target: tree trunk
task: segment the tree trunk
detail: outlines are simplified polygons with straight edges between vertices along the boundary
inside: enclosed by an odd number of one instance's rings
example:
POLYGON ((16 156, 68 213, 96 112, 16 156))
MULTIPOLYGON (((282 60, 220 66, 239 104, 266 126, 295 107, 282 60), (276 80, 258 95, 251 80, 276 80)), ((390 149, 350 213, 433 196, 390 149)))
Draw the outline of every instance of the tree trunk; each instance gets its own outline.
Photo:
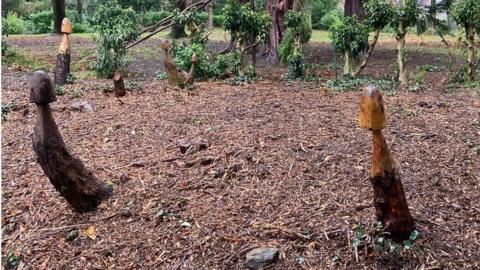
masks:
MULTIPOLYGON (((174 24, 173 25, 171 29, 173 38, 178 39, 176 38, 181 38, 186 37, 186 34, 184 29, 184 25, 174 24)), ((175 0, 175 7, 181 11, 182 11, 187 7, 187 3, 186 0, 175 0)))
POLYGON ((465 28, 467 44, 467 77, 468 81, 473 81, 475 80, 476 66, 476 52, 474 36, 475 34, 475 29, 473 25, 472 25, 465 28))
POLYGON ((114 79, 114 92, 115 96, 120 97, 122 97, 126 95, 126 91, 124 82, 123 77, 120 71, 116 70, 115 72, 114 79))
POLYGON ((344 70, 343 74, 346 75, 352 75, 353 65, 353 59, 349 50, 346 50, 344 56, 344 70))
POLYGON ((36 71, 31 84, 30 97, 30 102, 36 103, 38 112, 33 135, 33 147, 36 154, 38 163, 40 164, 45 174, 57 190, 77 212, 94 211, 101 201, 111 195, 111 189, 97 179, 91 171, 87 170, 81 161, 70 154, 60 134, 48 103, 55 101, 55 95, 51 81, 47 74, 42 71, 36 71))
POLYGON ((83 9, 82 0, 77 0, 76 3, 76 5, 77 15, 80 21, 83 21, 83 9))
POLYGON ((398 32, 396 36, 397 44, 397 53, 398 75, 398 79, 401 84, 406 84, 407 82, 407 74, 405 66, 405 40, 406 30, 404 26, 404 20, 400 19, 398 28, 398 32))
POLYGON ((70 47, 69 34, 64 33, 58 52, 56 62, 54 73, 54 81, 55 85, 61 86, 67 83, 67 79, 70 72, 70 47))
POLYGON ((211 3, 210 2, 207 6, 208 19, 207 23, 207 27, 208 29, 212 29, 214 28, 213 13, 213 4, 211 3))
POLYGON ((367 53, 365 57, 361 63, 359 67, 353 74, 354 77, 358 76, 361 71, 365 68, 375 47, 379 37, 381 29, 375 29, 375 31, 374 36, 370 45, 368 49, 367 53))
POLYGON ((65 12, 65 0, 52 0, 52 5, 54 17, 54 30, 53 28, 54 33, 56 33, 60 34, 61 32, 61 26, 63 18, 65 18, 66 17, 65 12))
POLYGON ((273 65, 278 65, 280 61, 278 53, 278 47, 281 40, 282 31, 280 19, 280 15, 281 9, 280 5, 279 0, 268 0, 267 5, 268 10, 272 19, 272 23, 270 31, 269 54, 267 58, 267 62, 273 65))
POLYGON ((391 233, 392 238, 397 239, 408 239, 411 233, 414 229, 414 222, 409 210, 403 186, 399 175, 395 170, 387 145, 383 136, 381 130, 373 130, 373 152, 372 165, 370 179, 374 189, 374 203, 376 211, 377 220, 381 222, 386 231, 391 233))
POLYGON ((344 5, 344 16, 356 16, 360 21, 364 19, 365 13, 363 7, 363 0, 345 0, 344 5))

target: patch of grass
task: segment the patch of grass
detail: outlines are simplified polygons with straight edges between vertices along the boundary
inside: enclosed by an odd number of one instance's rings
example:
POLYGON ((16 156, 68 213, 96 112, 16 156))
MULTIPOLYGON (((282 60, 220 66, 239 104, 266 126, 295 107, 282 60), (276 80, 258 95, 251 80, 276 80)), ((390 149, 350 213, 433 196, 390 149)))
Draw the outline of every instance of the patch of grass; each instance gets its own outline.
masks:
POLYGON ((362 87, 368 84, 376 85, 380 90, 384 91, 386 95, 395 95, 396 84, 394 81, 387 79, 375 79, 364 77, 357 78, 353 78, 348 76, 344 76, 336 78, 327 81, 325 86, 335 92, 345 92, 361 90, 362 87))
POLYGON ((3 105, 2 103, 1 108, 1 120, 4 121, 7 119, 7 115, 13 110, 15 109, 17 105, 16 104, 12 102, 13 103, 8 103, 3 105))
POLYGON ((9 49, 2 58, 2 65, 9 66, 7 67, 12 67, 16 66, 31 70, 36 70, 41 69, 48 70, 50 69, 50 65, 39 61, 34 59, 31 57, 17 52, 10 49, 9 49))

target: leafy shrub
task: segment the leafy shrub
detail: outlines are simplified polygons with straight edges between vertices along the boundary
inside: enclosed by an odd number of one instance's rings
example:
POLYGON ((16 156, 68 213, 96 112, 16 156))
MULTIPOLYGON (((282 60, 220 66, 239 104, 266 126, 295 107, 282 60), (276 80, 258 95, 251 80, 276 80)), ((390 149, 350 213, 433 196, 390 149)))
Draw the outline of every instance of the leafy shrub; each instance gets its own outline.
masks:
POLYGON ((82 23, 78 22, 80 23, 73 23, 73 33, 89 33, 93 32, 93 30, 88 23, 82 23))
POLYGON ((330 37, 334 45, 336 50, 342 53, 349 51, 351 56, 355 57, 366 47, 368 40, 369 32, 368 28, 356 20, 355 18, 347 16, 348 17, 343 17, 341 23, 333 27, 330 32, 330 37))
POLYGON ((385 79, 373 79, 365 77, 359 77, 353 78, 349 76, 344 76, 336 78, 326 81, 326 87, 336 92, 342 92, 355 91, 359 89, 363 86, 368 84, 372 84, 376 86, 383 91, 385 91, 387 95, 391 95, 395 93, 391 91, 395 89, 395 82, 391 80, 385 79))
POLYGON ((341 18, 341 14, 337 7, 340 0, 316 0, 314 1, 310 1, 311 18, 312 24, 313 29, 329 29, 329 27, 333 26, 333 22, 338 18, 339 19, 341 18), (324 17, 326 17, 323 22, 321 22, 324 17))
POLYGON ((139 15, 140 23, 141 25, 145 27, 153 25, 163 19, 169 16, 171 14, 168 12, 163 10, 159 11, 157 11, 149 10, 139 15))
POLYGON ((295 49, 292 54, 288 56, 288 72, 286 78, 290 80, 292 79, 303 78, 305 75, 306 71, 306 67, 304 61, 304 56, 302 52, 298 49, 295 49))
POLYGON ((341 21, 342 15, 340 10, 339 9, 335 9, 326 13, 320 20, 320 21, 315 24, 311 24, 314 29, 325 29, 329 30, 330 29, 335 25, 340 23, 341 21))
POLYGON ((226 18, 222 15, 214 15, 213 18, 213 23, 215 27, 222 27, 224 23, 225 19, 226 18))
POLYGON ((24 24, 25 22, 21 19, 20 19, 16 13, 10 12, 9 12, 5 18, 2 18, 2 31, 3 35, 8 35, 23 34, 24 32, 24 24))
POLYGON ((293 32, 295 36, 299 35, 301 43, 307 43, 310 39, 312 34, 312 30, 310 26, 310 22, 307 18, 310 16, 306 16, 306 14, 302 12, 289 11, 286 15, 284 21, 284 25, 288 28, 292 29, 293 32))
POLYGON ((453 16, 456 22, 461 25, 465 27, 476 26, 476 28, 480 28, 479 24, 480 20, 480 2, 477 0, 460 0, 454 5, 453 10, 453 16))
POLYGON ((124 68, 129 64, 125 57, 126 51, 125 44, 136 39, 139 35, 139 26, 136 12, 131 8, 124 9, 115 1, 109 1, 104 4, 99 6, 92 19, 92 21, 95 26, 95 31, 99 34, 95 39, 97 46, 96 62, 92 66, 95 71, 103 76, 112 77, 116 69, 120 69, 124 68))
POLYGON ((288 57, 293 53, 294 49, 295 42, 294 35, 291 29, 287 29, 279 46, 278 51, 280 60, 283 64, 288 63, 288 57))
POLYGON ((395 11, 393 7, 390 3, 385 0, 370 0, 364 4, 365 16, 364 24, 375 29, 383 29, 392 19, 395 15, 395 11))
POLYGON ((54 18, 53 13, 51 10, 45 10, 47 11, 43 11, 33 14, 29 15, 29 20, 32 24, 27 24, 30 32, 34 34, 41 34, 48 33, 52 32, 53 26, 53 22, 54 18))
POLYGON ((404 27, 406 28, 416 26, 418 22, 419 17, 422 12, 420 7, 416 0, 404 0, 404 5, 397 7, 391 22, 393 27, 394 25, 396 28, 399 24, 401 18, 402 19, 404 23, 404 27))

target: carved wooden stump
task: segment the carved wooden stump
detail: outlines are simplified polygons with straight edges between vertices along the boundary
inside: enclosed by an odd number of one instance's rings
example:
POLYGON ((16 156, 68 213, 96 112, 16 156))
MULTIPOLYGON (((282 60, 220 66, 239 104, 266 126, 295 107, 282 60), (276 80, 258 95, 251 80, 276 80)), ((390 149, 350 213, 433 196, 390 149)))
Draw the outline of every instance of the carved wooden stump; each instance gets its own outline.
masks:
POLYGON ((168 39, 161 39, 161 47, 165 53, 165 57, 164 64, 167 75, 167 85, 171 87, 183 87, 188 84, 193 84, 195 77, 195 67, 198 60, 196 54, 192 54, 192 62, 191 67, 189 73, 177 67, 175 63, 171 57, 169 51, 170 45, 168 39))
POLYGON ((33 147, 36 154, 38 163, 40 164, 45 174, 54 186, 74 209, 78 212, 83 212, 95 210, 102 200, 106 198, 111 194, 111 190, 94 176, 92 172, 87 169, 80 160, 72 156, 66 147, 55 122, 50 108, 49 103, 54 102, 56 98, 50 78, 44 71, 36 71, 31 82, 30 97, 30 102, 36 104, 38 113, 33 135, 33 147))
POLYGON ((367 86, 362 95, 360 101, 360 112, 359 117, 360 127, 373 131, 373 150, 372 165, 370 175, 370 180, 374 189, 374 203, 376 211, 377 220, 381 222, 387 232, 391 233, 392 238, 397 239, 407 239, 415 228, 413 220, 409 210, 400 176, 391 157, 385 140, 381 131, 386 127, 386 123, 385 112, 382 95, 374 86, 367 86))
POLYGON ((115 72, 114 79, 114 92, 115 96, 120 97, 122 97, 126 95, 126 91, 124 82, 122 74, 121 75, 120 71, 116 70, 115 72))
POLYGON ((61 31, 63 34, 62 40, 59 48, 56 61, 56 65, 54 75, 54 81, 55 85, 63 85, 67 83, 67 78, 70 73, 70 43, 69 36, 72 32, 72 25, 68 18, 64 18, 62 22, 61 31))

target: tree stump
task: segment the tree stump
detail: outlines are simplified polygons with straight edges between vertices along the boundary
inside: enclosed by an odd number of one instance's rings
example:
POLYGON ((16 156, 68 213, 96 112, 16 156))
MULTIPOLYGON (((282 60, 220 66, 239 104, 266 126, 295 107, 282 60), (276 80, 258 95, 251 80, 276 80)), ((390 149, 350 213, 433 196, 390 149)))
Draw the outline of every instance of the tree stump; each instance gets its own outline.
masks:
POLYGON ((116 70, 115 72, 114 79, 114 92, 115 96, 120 97, 122 97, 126 95, 126 91, 124 81, 122 75, 120 71, 116 70))
POLYGON ((387 122, 385 116, 385 112, 382 95, 374 86, 367 86, 362 95, 360 101, 360 109, 359 120, 361 128, 367 129, 373 131, 373 149, 372 164, 370 174, 370 180, 373 186, 374 192, 374 204, 376 211, 377 220, 381 222, 385 230, 390 233, 393 239, 407 239, 415 228, 413 219, 410 213, 400 176, 391 157, 385 140, 381 130, 385 128, 387 122))
POLYGON ((61 31, 63 34, 62 40, 58 50, 54 75, 54 81, 55 85, 63 85, 67 83, 67 79, 70 72, 70 41, 69 36, 72 32, 72 25, 68 18, 64 18, 61 27, 61 31))
POLYGON ((189 72, 187 72, 177 67, 175 63, 171 57, 169 51, 170 45, 167 39, 161 39, 161 48, 164 50, 165 54, 164 66, 167 74, 167 85, 171 87, 179 87, 183 88, 186 85, 193 84, 195 77, 195 68, 198 61, 198 57, 193 53, 191 61, 191 66, 189 72))
POLYGON ((36 154, 38 163, 40 164, 45 174, 57 190, 77 212, 94 211, 101 201, 111 195, 111 189, 101 182, 85 167, 81 161, 70 154, 62 138, 55 122, 50 108, 49 103, 56 101, 55 93, 49 76, 43 71, 36 71, 31 82, 30 97, 30 102, 37 105, 38 114, 34 129, 33 138, 33 147, 36 154))

